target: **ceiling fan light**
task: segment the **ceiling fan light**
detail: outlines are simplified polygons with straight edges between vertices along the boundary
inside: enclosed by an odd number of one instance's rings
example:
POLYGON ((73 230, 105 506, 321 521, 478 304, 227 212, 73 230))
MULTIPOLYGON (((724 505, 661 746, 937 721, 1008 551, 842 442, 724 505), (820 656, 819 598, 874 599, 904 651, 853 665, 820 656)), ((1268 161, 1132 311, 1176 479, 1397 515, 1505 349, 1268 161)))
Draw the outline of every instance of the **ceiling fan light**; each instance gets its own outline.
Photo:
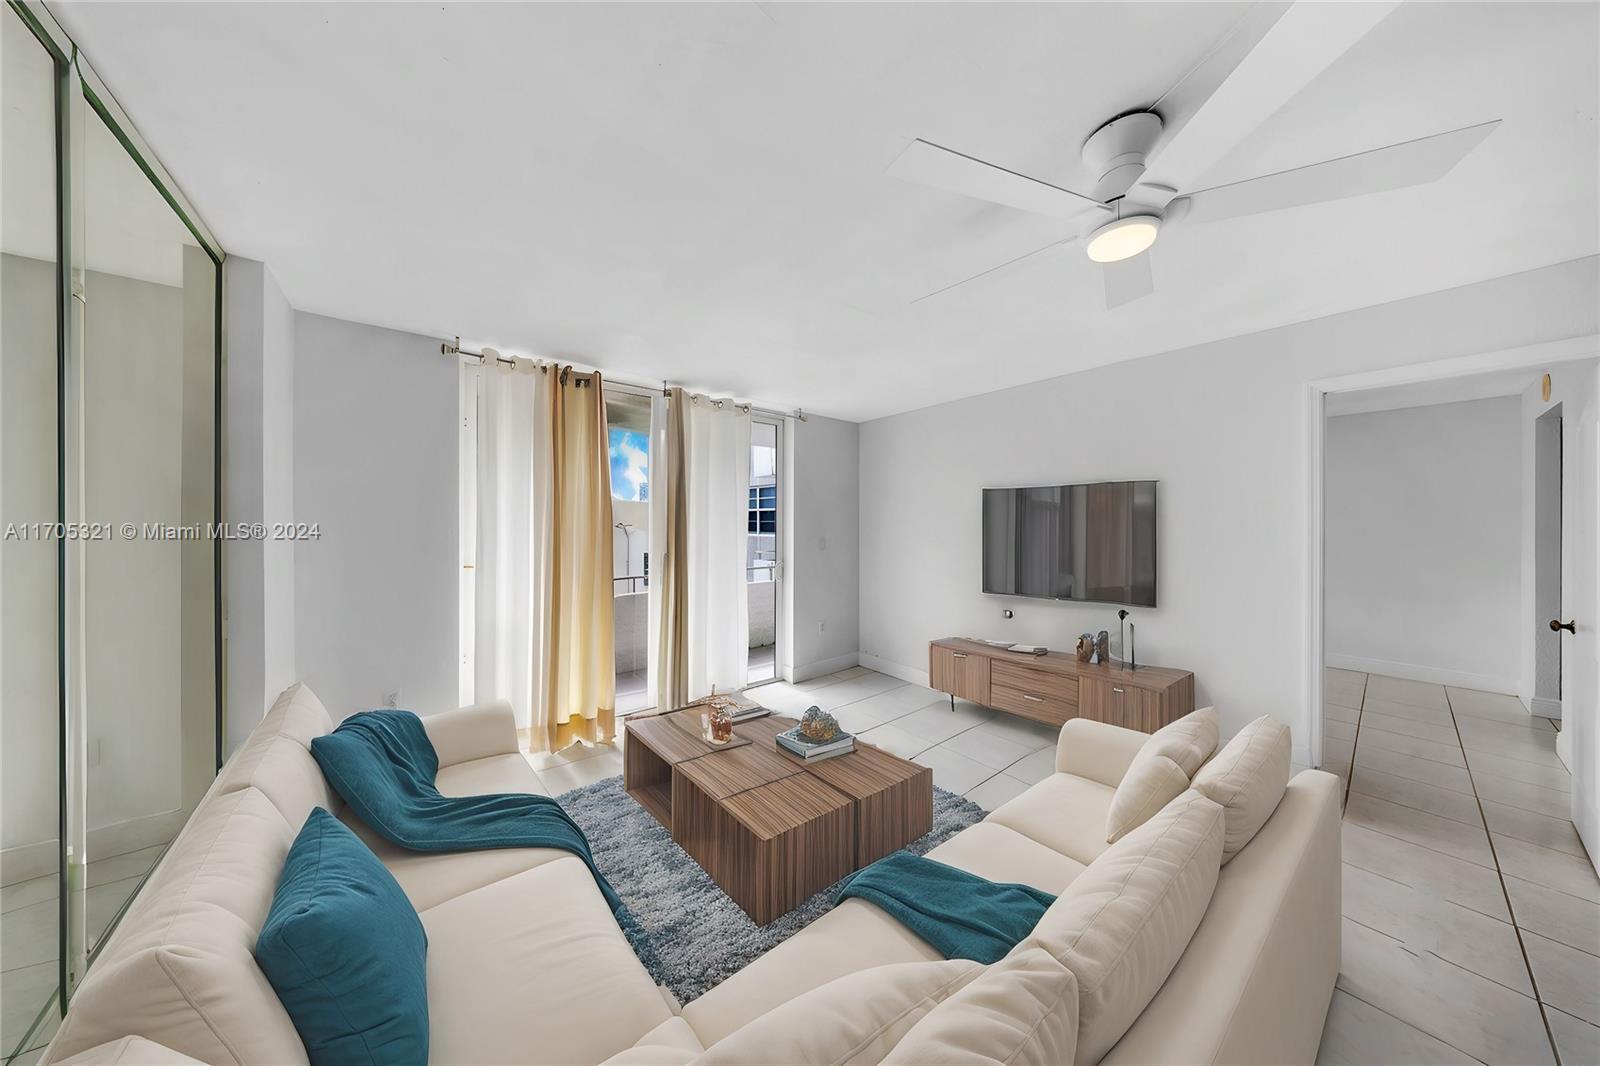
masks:
POLYGON ((1130 258, 1144 252, 1154 244, 1158 234, 1160 219, 1152 215, 1137 215, 1115 220, 1096 229, 1087 240, 1086 253, 1091 260, 1103 263, 1116 262, 1130 258))

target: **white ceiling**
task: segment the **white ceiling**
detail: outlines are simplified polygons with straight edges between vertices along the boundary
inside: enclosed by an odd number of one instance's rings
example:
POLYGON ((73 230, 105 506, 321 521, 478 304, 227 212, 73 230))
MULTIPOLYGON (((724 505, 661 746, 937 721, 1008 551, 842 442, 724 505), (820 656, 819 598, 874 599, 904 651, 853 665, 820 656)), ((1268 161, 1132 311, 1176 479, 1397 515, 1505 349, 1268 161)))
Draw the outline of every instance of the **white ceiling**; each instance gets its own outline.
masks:
POLYGON ((1596 4, 1406 3, 1203 178, 1211 186, 1498 118, 1504 124, 1437 185, 1168 231, 1155 250, 1156 295, 1109 312, 1082 249, 1067 247, 912 307, 909 300, 1072 232, 1069 224, 898 182, 882 172, 911 139, 921 137, 1067 187, 1087 188, 1077 145, 1107 117, 1151 103, 1235 23, 1244 4, 538 4, 63 4, 54 8, 229 251, 267 261, 297 308, 597 365, 625 378, 663 379, 858 420, 1600 252, 1596 129, 1600 28, 1596 4))

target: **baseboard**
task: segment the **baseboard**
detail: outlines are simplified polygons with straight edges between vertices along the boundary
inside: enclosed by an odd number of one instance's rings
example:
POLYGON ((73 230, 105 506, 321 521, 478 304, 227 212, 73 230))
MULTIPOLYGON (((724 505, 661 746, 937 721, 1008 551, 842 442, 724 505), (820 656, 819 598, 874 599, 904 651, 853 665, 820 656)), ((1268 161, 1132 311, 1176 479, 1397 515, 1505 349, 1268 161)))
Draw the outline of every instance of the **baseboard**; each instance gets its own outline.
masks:
MULTIPOLYGON (((187 811, 177 809, 100 826, 89 830, 87 848, 91 861, 141 850, 171 841, 182 827, 187 817, 187 811)), ((53 838, 42 842, 18 846, 0 851, 0 884, 8 885, 56 873, 59 868, 59 849, 57 840, 53 838)))
POLYGON ((907 682, 929 687, 929 676, 927 671, 914 668, 873 655, 860 653, 860 665, 907 682))
POLYGON ((798 683, 860 665, 859 653, 852 652, 842 655, 809 663, 792 666, 791 681, 798 683))
POLYGON ((1495 693, 1514 694, 1518 691, 1519 679, 1512 677, 1480 674, 1421 665, 1333 654, 1325 654, 1325 667, 1399 678, 1495 693))
POLYGON ((1528 701, 1532 714, 1560 721, 1562 717, 1562 705, 1560 700, 1541 697, 1532 697, 1528 701))

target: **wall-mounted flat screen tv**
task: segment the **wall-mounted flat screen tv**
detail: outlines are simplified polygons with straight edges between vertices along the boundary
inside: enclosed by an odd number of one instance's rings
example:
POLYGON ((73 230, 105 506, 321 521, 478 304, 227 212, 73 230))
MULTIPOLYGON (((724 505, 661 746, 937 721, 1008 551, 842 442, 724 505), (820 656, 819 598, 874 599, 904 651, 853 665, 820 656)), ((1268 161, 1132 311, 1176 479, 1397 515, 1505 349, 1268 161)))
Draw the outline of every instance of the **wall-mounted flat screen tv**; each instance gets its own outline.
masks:
POLYGON ((1106 602, 1151 607, 1157 604, 1156 565, 1157 481, 1132 481, 1025 488, 987 488, 983 490, 983 589, 984 593, 1075 601, 1106 602))

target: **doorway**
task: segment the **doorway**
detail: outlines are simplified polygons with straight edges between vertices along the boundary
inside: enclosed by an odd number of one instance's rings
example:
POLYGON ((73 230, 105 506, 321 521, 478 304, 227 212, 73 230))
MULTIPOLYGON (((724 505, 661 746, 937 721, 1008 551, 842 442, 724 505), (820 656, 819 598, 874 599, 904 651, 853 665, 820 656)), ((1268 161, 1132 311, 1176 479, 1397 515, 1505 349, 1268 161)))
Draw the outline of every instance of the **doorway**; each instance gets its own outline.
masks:
POLYGON ((746 683, 751 686, 767 683, 777 679, 776 657, 781 581, 779 487, 781 422, 755 417, 751 424, 747 525, 746 574, 749 631, 746 683))
POLYGON ((1339 996, 1360 999, 1420 1033, 1440 1035, 1441 1003, 1469 1001, 1495 1016, 1496 1037, 1520 1062, 1553 1058, 1574 1021, 1567 964, 1592 961, 1593 945, 1569 923, 1549 921, 1546 904, 1568 898, 1600 899, 1594 856, 1594 767, 1577 756, 1595 745, 1594 629, 1595 421, 1600 401, 1593 341, 1560 362, 1523 350, 1312 385, 1308 626, 1314 764, 1339 775, 1343 789, 1345 943, 1339 996), (1460 888, 1468 880, 1481 886, 1469 899, 1460 888))
POLYGON ((615 661, 616 711, 620 715, 644 709, 654 704, 654 689, 650 672, 651 595, 650 588, 652 397, 635 390, 606 386, 606 407, 613 520, 613 644, 615 661))

